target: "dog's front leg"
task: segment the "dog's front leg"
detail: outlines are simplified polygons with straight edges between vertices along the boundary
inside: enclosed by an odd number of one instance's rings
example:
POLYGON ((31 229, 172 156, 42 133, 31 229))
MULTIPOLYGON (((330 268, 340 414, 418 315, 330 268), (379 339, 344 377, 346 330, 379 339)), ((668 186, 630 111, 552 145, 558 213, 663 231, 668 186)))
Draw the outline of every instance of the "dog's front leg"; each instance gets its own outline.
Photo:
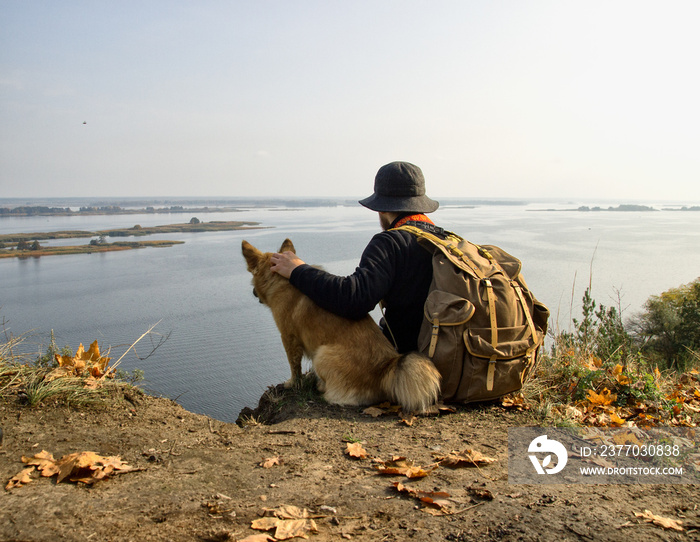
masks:
POLYGON ((303 347, 296 337, 291 336, 282 338, 284 347, 287 355, 288 361, 291 371, 291 378, 284 383, 284 387, 288 389, 299 383, 302 375, 302 367, 303 347))

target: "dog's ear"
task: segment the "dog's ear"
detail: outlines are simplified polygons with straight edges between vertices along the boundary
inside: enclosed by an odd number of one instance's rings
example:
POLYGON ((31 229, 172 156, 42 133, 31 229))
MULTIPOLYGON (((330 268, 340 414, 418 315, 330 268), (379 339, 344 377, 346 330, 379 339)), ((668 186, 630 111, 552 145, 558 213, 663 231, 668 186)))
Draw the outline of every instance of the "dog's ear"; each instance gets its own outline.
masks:
POLYGON ((262 256, 261 252, 249 243, 243 239, 242 244, 242 253, 246 261, 248 266, 248 270, 251 271, 255 268, 262 256))
POLYGON ((283 243, 279 251, 277 252, 282 253, 288 251, 289 251, 296 254, 296 251, 294 246, 291 240, 287 238, 283 243))

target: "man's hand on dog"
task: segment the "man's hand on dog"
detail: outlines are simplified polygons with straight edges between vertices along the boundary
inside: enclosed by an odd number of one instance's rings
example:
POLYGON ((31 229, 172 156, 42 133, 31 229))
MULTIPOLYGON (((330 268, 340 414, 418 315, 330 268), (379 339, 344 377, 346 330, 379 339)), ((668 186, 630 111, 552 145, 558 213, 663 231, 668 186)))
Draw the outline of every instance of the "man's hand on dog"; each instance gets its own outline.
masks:
POLYGON ((290 278, 291 274, 296 267, 305 263, 305 262, 298 258, 294 252, 286 251, 283 253, 276 253, 271 256, 271 270, 288 279, 290 278))

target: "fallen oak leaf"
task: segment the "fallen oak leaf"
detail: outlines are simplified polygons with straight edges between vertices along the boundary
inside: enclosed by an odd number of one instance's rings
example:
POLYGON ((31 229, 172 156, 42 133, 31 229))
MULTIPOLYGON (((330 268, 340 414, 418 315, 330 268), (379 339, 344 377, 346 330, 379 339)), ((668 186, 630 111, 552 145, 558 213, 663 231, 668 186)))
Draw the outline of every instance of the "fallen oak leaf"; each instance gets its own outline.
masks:
POLYGON ((260 467, 265 468, 270 468, 276 465, 281 465, 281 460, 279 456, 275 456, 277 457, 266 458, 260 463, 259 464, 260 467))
POLYGON ((274 542, 274 538, 266 534, 253 534, 255 535, 250 535, 242 539, 238 540, 238 542, 274 542))
POLYGON ((393 485, 399 493, 404 493, 416 498, 420 499, 427 498, 449 498, 450 494, 446 492, 442 491, 427 491, 414 488, 406 485, 401 482, 395 482, 391 485, 393 485))
POLYGON ((415 415, 411 413, 410 415, 406 416, 405 417, 402 413, 401 418, 399 423, 403 423, 407 426, 411 427, 416 419, 415 415))
POLYGON ((59 483, 71 475, 81 477, 78 473, 81 469, 85 469, 95 464, 97 456, 94 452, 79 452, 65 455, 58 461, 57 465, 59 469, 57 483, 59 483))
POLYGON ((25 468, 17 474, 11 478, 5 487, 6 491, 15 488, 20 487, 32 481, 31 475, 35 469, 33 466, 25 468))
POLYGON ((360 442, 348 442, 346 448, 345 453, 351 457, 359 459, 363 459, 367 457, 367 451, 363 447, 360 442))
POLYGON ((313 519, 291 519, 287 520, 280 520, 276 527, 274 535, 275 539, 280 540, 285 540, 297 537, 308 538, 308 533, 317 533, 318 531, 317 525, 313 519))
POLYGON ((274 540, 284 540, 296 537, 308 538, 308 533, 314 533, 318 531, 315 521, 309 517, 310 515, 307 509, 303 509, 292 505, 284 505, 274 509, 263 509, 264 517, 254 520, 251 524, 251 528, 264 531, 268 531, 275 529, 274 540))
POLYGON ((280 519, 306 519, 311 517, 307 509, 298 507, 293 505, 282 505, 276 508, 263 508, 263 516, 270 517, 276 517, 280 519))
POLYGON ((413 464, 413 462, 402 456, 395 456, 389 461, 381 461, 380 459, 374 467, 378 472, 379 474, 388 475, 402 475, 408 478, 422 478, 429 475, 434 470, 437 468, 437 464, 424 468, 413 464))
POLYGON ((59 367, 70 371, 73 375, 80 376, 87 371, 92 377, 99 378, 105 374, 107 366, 111 358, 101 356, 99 348, 98 341, 95 339, 86 352, 81 342, 74 356, 55 354, 55 358, 58 363, 59 367))
POLYGON ((525 398, 522 394, 514 395, 510 394, 505 396, 501 400, 501 406, 508 409, 515 409, 520 411, 525 410, 529 410, 530 406, 526 402, 525 398))
POLYGON ((663 527, 665 529, 672 529, 678 531, 684 531, 684 528, 682 526, 682 521, 664 517, 653 514, 651 511, 645 509, 643 513, 635 512, 635 516, 643 519, 647 522, 663 527))
POLYGON ((438 453, 433 453, 433 455, 438 461, 438 465, 451 468, 468 467, 476 467, 488 465, 497 461, 497 459, 486 456, 477 450, 467 449, 461 452, 452 452, 446 455, 442 455, 438 453))
POLYGON ((616 379, 619 384, 624 385, 630 385, 630 378, 623 374, 624 368, 621 364, 617 364, 612 370, 612 374, 616 379))
POLYGON ((361 413, 369 415, 375 418, 384 415, 386 411, 381 408, 375 406, 371 406, 366 408, 361 413))
POLYGON ((32 457, 21 456, 22 462, 28 465, 36 467, 38 471, 40 471, 42 476, 49 477, 59 472, 59 470, 56 461, 51 453, 45 450, 43 450, 32 457))
POLYGON ((275 517, 264 517, 257 519, 253 520, 251 524, 251 528, 257 530, 267 531, 275 529, 280 519, 275 517))
POLYGON ((428 507, 432 507, 432 510, 428 509, 423 510, 434 515, 450 515, 454 513, 454 503, 449 500, 450 494, 446 492, 438 491, 426 491, 413 488, 405 485, 400 482, 394 482, 393 486, 399 493, 403 493, 411 496, 417 499, 428 507))
POLYGON ((58 472, 57 484, 67 478, 70 481, 87 483, 89 485, 108 476, 114 472, 118 474, 138 470, 122 462, 118 456, 103 457, 93 452, 88 451, 84 452, 78 452, 64 456, 57 462, 58 472))
POLYGON ((618 426, 620 426, 624 424, 625 420, 619 416, 616 412, 611 412, 609 415, 611 424, 618 426))
POLYGON ((470 486, 467 489, 471 494, 481 499, 486 500, 490 500, 488 501, 494 500, 495 497, 491 491, 485 488, 482 488, 470 486))
POLYGON ((587 391, 588 395, 587 400, 594 406, 608 406, 613 404, 617 399, 617 395, 612 393, 611 391, 606 388, 604 388, 602 392, 598 393, 591 389, 587 391))

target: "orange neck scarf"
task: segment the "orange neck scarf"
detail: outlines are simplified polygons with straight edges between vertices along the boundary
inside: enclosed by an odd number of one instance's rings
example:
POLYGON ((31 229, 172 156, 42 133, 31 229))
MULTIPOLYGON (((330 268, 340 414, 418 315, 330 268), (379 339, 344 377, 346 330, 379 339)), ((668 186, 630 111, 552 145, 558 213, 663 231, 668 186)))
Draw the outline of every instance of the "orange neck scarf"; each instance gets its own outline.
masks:
POLYGON ((407 222, 411 221, 418 222, 425 222, 430 224, 434 224, 426 215, 421 213, 422 214, 416 214, 405 216, 399 219, 396 223, 392 225, 392 228, 397 228, 403 225, 407 222))

